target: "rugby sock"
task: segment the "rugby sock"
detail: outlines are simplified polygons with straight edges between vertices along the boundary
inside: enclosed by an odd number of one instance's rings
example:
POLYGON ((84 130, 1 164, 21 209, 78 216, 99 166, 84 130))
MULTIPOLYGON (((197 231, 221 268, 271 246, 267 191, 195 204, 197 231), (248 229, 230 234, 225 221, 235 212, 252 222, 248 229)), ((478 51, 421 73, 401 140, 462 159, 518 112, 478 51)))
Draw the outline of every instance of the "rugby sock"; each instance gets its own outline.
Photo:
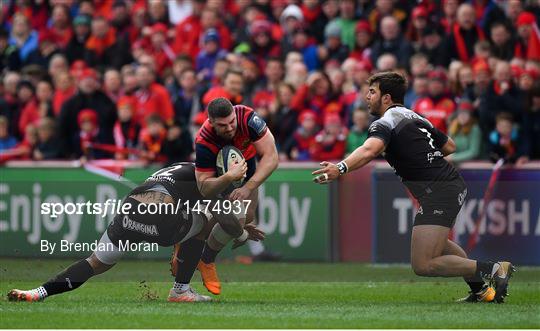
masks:
POLYGON ((191 238, 181 244, 181 248, 177 256, 178 263, 178 267, 175 279, 175 290, 176 288, 176 283, 189 285, 191 279, 199 261, 201 257, 202 252, 205 245, 205 241, 194 238, 191 238))
POLYGON ((477 266, 475 276, 475 278, 491 278, 496 272, 500 266, 498 263, 490 262, 477 261, 477 266))
POLYGON ((190 287, 189 283, 181 283, 175 282, 173 288, 175 292, 180 293, 187 291, 190 287))
POLYGON ((214 263, 219 252, 209 247, 208 243, 206 243, 204 247, 204 249, 201 258, 202 261, 207 264, 212 263, 214 263))
POLYGON ((477 293, 481 291, 483 288, 485 284, 484 280, 481 278, 473 277, 473 278, 465 280, 468 285, 473 293, 477 293))
POLYGON ((58 294, 76 289, 94 275, 94 271, 87 260, 83 259, 73 264, 66 269, 55 276, 42 285, 48 296, 58 294))

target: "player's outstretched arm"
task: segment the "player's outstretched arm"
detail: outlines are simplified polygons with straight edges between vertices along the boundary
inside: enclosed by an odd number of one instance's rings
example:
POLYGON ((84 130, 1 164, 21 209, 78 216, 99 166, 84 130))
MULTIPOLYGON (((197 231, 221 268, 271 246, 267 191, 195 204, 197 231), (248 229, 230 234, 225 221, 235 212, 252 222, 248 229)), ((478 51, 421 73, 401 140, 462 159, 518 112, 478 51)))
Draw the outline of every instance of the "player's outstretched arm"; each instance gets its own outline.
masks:
POLYGON ((381 139, 372 137, 367 139, 364 144, 356 149, 344 160, 336 164, 324 161, 320 164, 324 167, 311 173, 316 176, 314 179, 315 183, 324 184, 336 179, 341 175, 353 170, 355 170, 364 166, 384 151, 385 147, 384 141, 381 139))

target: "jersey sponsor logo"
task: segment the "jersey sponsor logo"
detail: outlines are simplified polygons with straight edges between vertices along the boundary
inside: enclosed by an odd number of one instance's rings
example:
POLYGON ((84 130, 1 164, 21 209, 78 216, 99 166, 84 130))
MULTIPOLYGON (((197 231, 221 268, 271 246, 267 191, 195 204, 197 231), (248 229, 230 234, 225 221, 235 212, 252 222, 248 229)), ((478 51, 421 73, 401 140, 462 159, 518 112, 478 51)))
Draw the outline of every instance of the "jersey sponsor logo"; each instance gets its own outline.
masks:
POLYGON ((146 235, 155 236, 159 236, 159 234, 157 230, 157 226, 153 224, 152 225, 146 224, 131 220, 127 215, 124 215, 123 219, 122 220, 122 226, 127 230, 133 231, 145 234, 146 235))
POLYGON ((443 154, 439 151, 434 151, 436 152, 432 153, 431 152, 427 154, 427 159, 429 163, 433 163, 431 162, 436 158, 442 158, 443 156, 443 154))
POLYGON ((444 213, 444 211, 440 210, 436 210, 436 208, 433 212, 434 215, 443 215, 444 213))

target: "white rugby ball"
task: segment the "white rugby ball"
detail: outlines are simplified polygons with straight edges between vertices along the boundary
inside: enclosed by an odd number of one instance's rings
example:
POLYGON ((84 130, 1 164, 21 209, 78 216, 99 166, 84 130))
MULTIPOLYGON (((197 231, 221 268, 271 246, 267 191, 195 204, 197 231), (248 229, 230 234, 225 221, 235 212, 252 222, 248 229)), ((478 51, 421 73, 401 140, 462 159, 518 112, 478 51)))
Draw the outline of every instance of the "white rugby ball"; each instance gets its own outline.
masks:
MULTIPOLYGON (((218 153, 216 161, 216 168, 218 177, 226 173, 230 168, 230 167, 244 159, 241 151, 235 147, 231 145, 227 145, 222 148, 218 153)), ((241 187, 244 181, 244 177, 243 179, 233 182, 233 186, 236 188, 241 187)))

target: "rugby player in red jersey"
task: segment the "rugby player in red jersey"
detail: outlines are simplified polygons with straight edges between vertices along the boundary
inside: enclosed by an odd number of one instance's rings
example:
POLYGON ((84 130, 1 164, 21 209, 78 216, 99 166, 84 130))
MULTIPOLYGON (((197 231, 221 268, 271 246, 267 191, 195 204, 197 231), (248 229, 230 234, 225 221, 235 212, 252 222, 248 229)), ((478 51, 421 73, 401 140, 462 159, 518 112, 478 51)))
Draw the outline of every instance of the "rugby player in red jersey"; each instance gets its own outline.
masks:
MULTIPOLYGON (((208 118, 197 133, 195 140, 196 161, 196 179, 201 194, 206 197, 211 197, 223 193, 228 190, 233 182, 244 179, 242 186, 233 190, 227 197, 231 200, 250 201, 246 213, 246 224, 254 222, 258 196, 258 188, 278 166, 278 155, 273 135, 267 127, 265 122, 252 108, 242 105, 233 105, 227 98, 216 98, 210 102, 207 108, 208 112, 208 118), (221 176, 216 177, 216 160, 218 152, 226 145, 231 145, 239 149, 245 158, 236 166, 240 168, 236 171, 230 171, 221 176), (258 166, 255 158, 259 157, 258 166)), ((221 288, 215 265, 215 259, 220 250, 233 238, 225 233, 219 224, 215 224, 206 243, 198 267, 201 273, 204 285, 212 294, 220 294, 221 288)), ((178 245, 173 256, 172 269, 175 274, 176 253, 179 249, 178 245)))

